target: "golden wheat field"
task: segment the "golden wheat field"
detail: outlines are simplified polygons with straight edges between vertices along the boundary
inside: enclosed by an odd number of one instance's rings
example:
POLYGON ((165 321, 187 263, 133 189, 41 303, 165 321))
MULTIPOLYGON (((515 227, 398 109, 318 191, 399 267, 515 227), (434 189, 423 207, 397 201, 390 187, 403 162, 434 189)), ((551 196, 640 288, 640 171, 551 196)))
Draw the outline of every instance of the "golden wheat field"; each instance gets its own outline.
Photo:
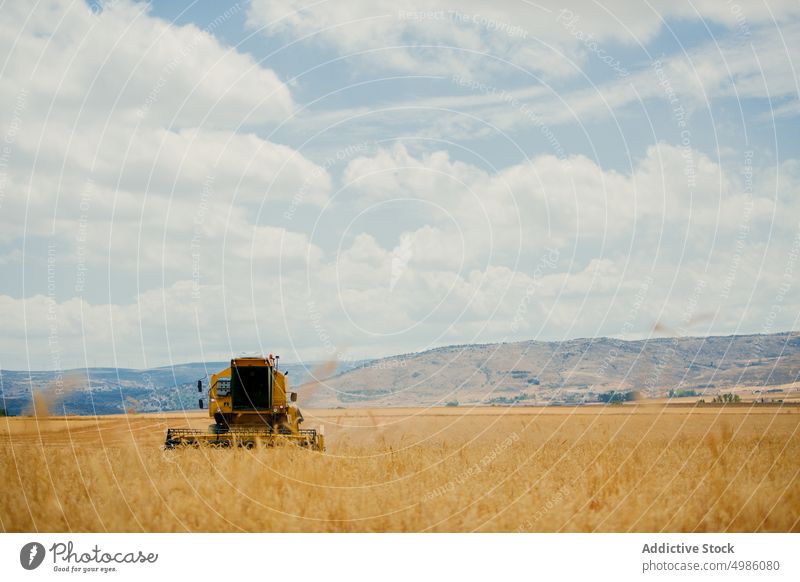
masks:
POLYGON ((166 426, 207 426, 204 414, 0 419, 0 525, 4 531, 84 532, 263 531, 379 532, 410 531, 671 531, 800 531, 800 407, 702 407, 625 405, 612 407, 340 410, 306 412, 306 426, 325 426, 328 448, 324 455, 292 447, 221 450, 207 448, 165 451, 161 447, 166 426))

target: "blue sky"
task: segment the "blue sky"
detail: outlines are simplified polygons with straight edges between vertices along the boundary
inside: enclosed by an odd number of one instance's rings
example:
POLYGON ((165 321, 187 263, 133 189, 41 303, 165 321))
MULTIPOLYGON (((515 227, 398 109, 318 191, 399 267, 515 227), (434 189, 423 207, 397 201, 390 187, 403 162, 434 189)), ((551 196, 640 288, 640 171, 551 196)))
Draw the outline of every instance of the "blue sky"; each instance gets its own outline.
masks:
POLYGON ((798 329, 797 261, 800 241, 797 65, 800 31, 797 2, 577 2, 565 9, 562 3, 498 2, 298 2, 290 0, 239 2, 89 2, 61 0, 44 7, 14 1, 0 6, 2 157, 0 161, 0 309, 6 322, 0 366, 13 369, 119 365, 140 367, 259 351, 280 353, 288 360, 371 357, 422 350, 443 344, 585 337, 759 333, 798 329))

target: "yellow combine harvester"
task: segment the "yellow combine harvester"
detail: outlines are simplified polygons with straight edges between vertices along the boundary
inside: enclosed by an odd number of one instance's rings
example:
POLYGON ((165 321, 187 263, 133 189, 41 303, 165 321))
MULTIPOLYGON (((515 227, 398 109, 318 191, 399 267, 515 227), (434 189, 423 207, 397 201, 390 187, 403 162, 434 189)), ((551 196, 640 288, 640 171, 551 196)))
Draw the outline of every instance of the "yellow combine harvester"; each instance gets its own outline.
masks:
MULTIPOLYGON (((270 354, 267 358, 259 357, 246 357, 231 359, 231 366, 211 376, 208 412, 215 422, 207 431, 195 429, 171 428, 167 430, 165 448, 171 449, 177 446, 206 444, 223 447, 238 446, 252 447, 260 443, 268 446, 289 443, 324 452, 324 438, 321 431, 299 428, 304 419, 296 403, 298 394, 289 391, 287 375, 277 369, 277 358, 270 354)), ((198 391, 202 393, 202 381, 198 381, 198 391)), ((203 408, 202 397, 199 408, 203 408)))

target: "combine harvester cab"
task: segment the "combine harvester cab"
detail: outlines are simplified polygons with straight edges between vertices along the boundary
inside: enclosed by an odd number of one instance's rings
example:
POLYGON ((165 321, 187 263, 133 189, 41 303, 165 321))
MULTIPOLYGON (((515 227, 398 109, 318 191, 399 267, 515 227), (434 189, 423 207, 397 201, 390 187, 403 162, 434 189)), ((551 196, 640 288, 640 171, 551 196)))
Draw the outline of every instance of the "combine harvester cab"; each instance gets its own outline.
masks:
MULTIPOLYGON (((165 448, 170 449, 180 446, 197 446, 205 443, 213 446, 226 447, 237 446, 252 447, 260 443, 266 446, 275 446, 281 444, 293 444, 319 451, 324 451, 324 438, 321 431, 299 428, 304 418, 296 403, 298 394, 290 392, 287 376, 276 368, 278 359, 270 354, 267 358, 247 357, 231 359, 231 366, 212 376, 208 396, 208 415, 216 421, 209 426, 209 431, 184 428, 171 428, 167 430, 165 448)), ((202 382, 198 380, 198 391, 202 393, 202 382)), ((203 409, 203 399, 199 403, 203 409)))

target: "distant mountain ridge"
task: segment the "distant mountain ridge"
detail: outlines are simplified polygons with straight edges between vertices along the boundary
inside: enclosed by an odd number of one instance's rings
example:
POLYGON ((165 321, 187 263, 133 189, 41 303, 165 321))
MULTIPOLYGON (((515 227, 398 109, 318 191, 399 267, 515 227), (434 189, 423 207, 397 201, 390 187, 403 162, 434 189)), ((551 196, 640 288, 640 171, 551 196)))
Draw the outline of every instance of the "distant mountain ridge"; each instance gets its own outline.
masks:
POLYGON ((769 334, 651 339, 630 341, 607 338, 577 339, 560 342, 529 341, 510 343, 451 346, 374 360, 329 378, 315 394, 314 405, 322 407, 347 406, 423 406, 453 404, 540 404, 597 402, 609 391, 636 391, 647 397, 665 397, 670 390, 695 391, 703 395, 738 386, 768 386, 795 382, 800 372, 800 334, 796 332, 769 334))
MULTIPOLYGON (((0 370, 0 407, 12 416, 30 412, 33 400, 33 393, 42 393, 45 397, 40 401, 47 406, 51 414, 93 415, 116 414, 128 411, 151 412, 197 409, 198 397, 196 382, 229 366, 230 361, 179 364, 148 369, 110 368, 103 367, 57 371, 18 371, 0 370)), ((280 369, 288 372, 292 386, 298 386, 311 379, 311 372, 320 363, 311 362, 307 364, 280 364, 280 369)), ((349 365, 359 365, 359 361, 349 365)))
MULTIPOLYGON (((624 392, 636 391, 647 397, 664 397, 670 389, 712 395, 735 386, 771 386, 796 382, 800 373, 800 332, 768 334, 654 339, 631 341, 609 338, 577 339, 560 342, 525 341, 512 343, 456 345, 365 361, 338 363, 338 371, 313 387, 300 385, 313 380, 311 373, 320 368, 318 363, 280 365, 289 372, 292 385, 300 388, 302 406, 320 407, 381 406, 430 406, 451 404, 553 404, 595 402, 611 391, 624 392)), ((51 395, 49 405, 51 414, 113 414, 132 410, 139 412, 194 410, 197 406, 196 380, 229 366, 227 362, 192 363, 141 370, 118 368, 89 368, 62 372, 61 394, 54 394, 58 385, 55 371, 0 371, 0 406, 13 415, 21 414, 32 406, 32 391, 51 395)))

